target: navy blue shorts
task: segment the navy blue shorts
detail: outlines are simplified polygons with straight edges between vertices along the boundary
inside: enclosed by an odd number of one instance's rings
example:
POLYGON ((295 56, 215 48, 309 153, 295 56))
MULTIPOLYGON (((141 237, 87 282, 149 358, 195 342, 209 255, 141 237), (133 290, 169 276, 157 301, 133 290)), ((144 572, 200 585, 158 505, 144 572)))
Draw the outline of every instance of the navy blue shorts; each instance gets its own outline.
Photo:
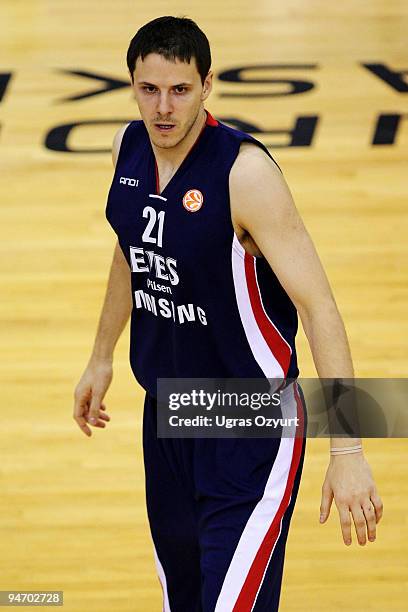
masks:
POLYGON ((287 536, 300 482, 305 450, 307 419, 303 395, 299 385, 295 384, 284 390, 286 394, 284 416, 298 416, 300 425, 296 430, 296 436, 281 438, 165 439, 157 438, 157 405, 154 397, 146 394, 143 421, 143 439, 147 509, 153 542, 157 569, 163 592, 163 612, 271 612, 278 611, 287 536))

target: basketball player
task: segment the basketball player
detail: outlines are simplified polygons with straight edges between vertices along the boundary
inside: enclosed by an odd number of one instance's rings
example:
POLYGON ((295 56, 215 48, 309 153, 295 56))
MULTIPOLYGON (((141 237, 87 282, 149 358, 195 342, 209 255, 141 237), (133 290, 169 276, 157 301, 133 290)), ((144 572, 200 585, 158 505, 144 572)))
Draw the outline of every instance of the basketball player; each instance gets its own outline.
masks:
MULTIPOLYGON (((130 42, 127 57, 131 85, 142 119, 121 127, 114 139, 113 160, 116 167, 105 213, 118 238, 92 356, 75 391, 74 418, 86 436, 91 436, 90 424, 103 429, 109 419, 103 399, 111 381, 114 347, 131 313, 130 361, 135 377, 146 391, 143 421, 143 439, 147 508, 165 611, 180 612, 278 611, 286 542, 301 475, 305 449, 306 414, 300 388, 295 384, 284 389, 286 408, 299 417, 300 436, 265 439, 172 439, 156 438, 157 377, 298 378, 295 341, 299 312, 320 377, 353 377, 353 368, 345 330, 316 251, 297 211, 281 171, 265 147, 249 135, 219 123, 203 106, 212 89, 211 55, 207 38, 192 20, 164 16, 143 26, 130 42)), ((383 506, 358 439, 335 439, 322 491, 321 522, 327 519, 333 498, 338 509, 344 543, 351 544, 351 513, 360 545, 374 541, 383 506)))

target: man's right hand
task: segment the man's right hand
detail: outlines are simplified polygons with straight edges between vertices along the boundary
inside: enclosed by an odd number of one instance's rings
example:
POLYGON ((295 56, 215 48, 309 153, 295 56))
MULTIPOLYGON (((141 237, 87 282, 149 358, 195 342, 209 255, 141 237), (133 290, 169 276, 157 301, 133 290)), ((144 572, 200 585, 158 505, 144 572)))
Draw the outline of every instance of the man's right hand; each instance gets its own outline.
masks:
POLYGON ((110 421, 110 416, 105 412, 106 408, 102 401, 111 382, 113 375, 112 362, 109 360, 101 360, 93 361, 91 360, 84 372, 74 392, 74 410, 73 417, 84 434, 89 437, 93 434, 88 424, 89 423, 95 427, 104 428, 106 425, 106 421, 110 421))

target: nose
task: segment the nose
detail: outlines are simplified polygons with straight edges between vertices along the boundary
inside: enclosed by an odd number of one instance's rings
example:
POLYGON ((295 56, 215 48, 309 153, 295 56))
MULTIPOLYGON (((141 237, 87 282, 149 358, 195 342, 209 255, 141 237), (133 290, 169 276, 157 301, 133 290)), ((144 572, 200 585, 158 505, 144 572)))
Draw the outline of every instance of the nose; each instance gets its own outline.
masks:
POLYGON ((158 102, 157 112, 162 116, 165 116, 171 113, 173 109, 172 108, 169 92, 163 91, 161 91, 159 95, 158 102))

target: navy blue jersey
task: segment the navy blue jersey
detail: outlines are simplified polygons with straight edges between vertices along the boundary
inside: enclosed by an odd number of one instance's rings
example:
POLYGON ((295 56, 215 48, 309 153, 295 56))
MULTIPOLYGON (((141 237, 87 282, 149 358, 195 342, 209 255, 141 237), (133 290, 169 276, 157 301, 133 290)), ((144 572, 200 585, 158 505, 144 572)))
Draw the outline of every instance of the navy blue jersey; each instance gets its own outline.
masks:
POLYGON ((130 362, 137 381, 153 396, 157 395, 156 382, 159 377, 206 378, 241 377, 296 378, 298 373, 295 345, 297 326, 297 311, 265 258, 248 255, 238 240, 232 225, 229 195, 229 174, 243 140, 260 147, 271 157, 264 145, 249 135, 218 122, 207 111, 207 121, 198 139, 164 190, 159 194, 157 165, 149 137, 143 121, 132 121, 125 130, 106 207, 106 217, 117 235, 122 250, 131 270, 133 308, 131 317, 130 362))

